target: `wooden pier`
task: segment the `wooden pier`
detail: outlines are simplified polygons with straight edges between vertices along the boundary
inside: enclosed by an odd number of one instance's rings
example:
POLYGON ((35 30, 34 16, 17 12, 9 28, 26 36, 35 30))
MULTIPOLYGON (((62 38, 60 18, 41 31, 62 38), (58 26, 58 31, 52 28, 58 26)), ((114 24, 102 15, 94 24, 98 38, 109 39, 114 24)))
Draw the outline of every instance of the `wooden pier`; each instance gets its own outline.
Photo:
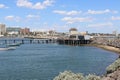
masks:
POLYGON ((9 43, 15 43, 28 44, 42 44, 47 43, 45 44, 50 43, 56 43, 58 41, 54 39, 2 39, 4 40, 0 40, 0 43, 8 44, 9 43))
POLYGON ((71 45, 79 45, 86 44, 90 44, 91 42, 91 40, 71 40, 67 39, 69 40, 63 40, 62 39, 58 40, 59 45, 60 44, 71 45))
POLYGON ((8 44, 11 43, 15 43, 28 44, 42 44, 55 43, 66 45, 76 45, 89 44, 91 43, 91 40, 78 40, 64 39, 2 39, 1 38, 0 43, 8 44))

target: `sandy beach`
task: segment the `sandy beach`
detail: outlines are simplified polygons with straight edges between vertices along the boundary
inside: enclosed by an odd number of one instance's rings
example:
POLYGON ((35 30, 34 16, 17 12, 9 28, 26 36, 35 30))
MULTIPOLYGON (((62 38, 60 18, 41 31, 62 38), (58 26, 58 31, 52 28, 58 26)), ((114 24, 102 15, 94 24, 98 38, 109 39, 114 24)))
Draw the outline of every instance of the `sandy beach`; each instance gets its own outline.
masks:
POLYGON ((106 45, 95 44, 91 44, 87 46, 93 46, 104 49, 110 51, 120 54, 120 48, 118 48, 106 45))

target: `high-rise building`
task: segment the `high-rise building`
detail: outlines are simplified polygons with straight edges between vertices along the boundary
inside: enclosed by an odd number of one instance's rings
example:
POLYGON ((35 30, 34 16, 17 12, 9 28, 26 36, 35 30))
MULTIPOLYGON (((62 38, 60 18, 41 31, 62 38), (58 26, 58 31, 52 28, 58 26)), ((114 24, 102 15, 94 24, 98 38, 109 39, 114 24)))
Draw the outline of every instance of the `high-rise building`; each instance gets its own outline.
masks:
POLYGON ((6 28, 5 24, 0 24, 0 35, 4 35, 6 32, 6 28))

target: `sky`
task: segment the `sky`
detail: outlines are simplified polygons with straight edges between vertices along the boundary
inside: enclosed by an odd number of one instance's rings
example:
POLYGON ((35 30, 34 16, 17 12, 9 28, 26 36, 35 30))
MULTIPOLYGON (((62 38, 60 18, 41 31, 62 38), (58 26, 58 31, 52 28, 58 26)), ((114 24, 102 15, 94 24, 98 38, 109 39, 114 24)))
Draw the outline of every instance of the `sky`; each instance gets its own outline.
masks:
POLYGON ((120 0, 0 0, 0 23, 6 24, 7 27, 19 27, 23 28, 27 27, 30 28, 31 31, 50 30, 55 30, 58 32, 68 32, 70 28, 76 28, 81 32, 87 31, 91 33, 111 33, 114 31, 118 31, 116 32, 120 33, 120 4, 120 0))

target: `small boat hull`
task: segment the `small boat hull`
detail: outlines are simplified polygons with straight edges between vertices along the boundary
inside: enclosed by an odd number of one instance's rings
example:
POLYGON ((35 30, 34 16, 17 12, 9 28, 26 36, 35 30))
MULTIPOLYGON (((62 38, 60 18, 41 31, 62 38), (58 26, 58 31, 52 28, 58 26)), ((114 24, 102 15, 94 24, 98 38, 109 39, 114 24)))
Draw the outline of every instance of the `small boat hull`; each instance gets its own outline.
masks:
POLYGON ((10 44, 7 44, 7 46, 20 46, 22 44, 20 43, 14 43, 10 44))
POLYGON ((6 48, 0 48, 0 51, 12 50, 15 50, 17 48, 15 47, 8 47, 6 48))

